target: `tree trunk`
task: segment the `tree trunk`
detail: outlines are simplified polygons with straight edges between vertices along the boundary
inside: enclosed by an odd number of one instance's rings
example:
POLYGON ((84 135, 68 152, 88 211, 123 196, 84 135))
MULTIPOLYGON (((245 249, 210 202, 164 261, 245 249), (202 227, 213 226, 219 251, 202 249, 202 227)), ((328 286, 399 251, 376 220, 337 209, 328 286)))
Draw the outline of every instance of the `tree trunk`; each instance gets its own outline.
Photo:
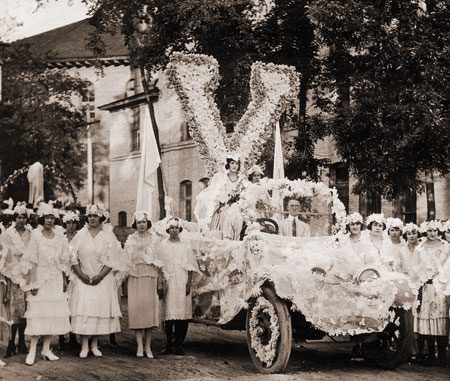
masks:
MULTIPOLYGON (((146 79, 145 70, 143 66, 139 67, 141 75, 143 88, 146 96, 149 110, 150 117, 155 138, 158 149, 159 154, 162 160, 161 150, 159 136, 159 132, 156 121, 153 103, 150 97, 149 88, 148 83, 146 79)), ((157 169, 158 200, 159 202, 159 218, 161 219, 165 218, 166 214, 165 205, 165 196, 163 179, 162 170, 162 161, 161 162, 157 169)))
POLYGON ((427 208, 427 220, 432 220, 436 218, 436 211, 435 198, 434 183, 433 174, 430 170, 425 172, 426 182, 426 186, 427 208))

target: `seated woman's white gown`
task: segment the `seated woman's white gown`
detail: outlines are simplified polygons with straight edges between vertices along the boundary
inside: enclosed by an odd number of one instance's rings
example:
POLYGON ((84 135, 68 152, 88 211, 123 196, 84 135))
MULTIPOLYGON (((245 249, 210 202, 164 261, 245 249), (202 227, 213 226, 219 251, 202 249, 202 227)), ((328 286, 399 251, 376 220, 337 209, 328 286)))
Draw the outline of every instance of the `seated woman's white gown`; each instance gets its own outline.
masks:
POLYGON ((71 331, 70 320, 69 322, 70 313, 67 294, 63 290, 63 274, 62 270, 69 264, 69 258, 66 254, 64 238, 57 233, 51 240, 42 235, 42 231, 38 229, 34 231, 26 251, 25 260, 28 260, 35 269, 36 273, 36 278, 34 283, 38 291, 36 295, 28 294, 27 299, 27 308, 25 316, 27 323, 25 334, 34 336, 45 335, 62 335, 71 331))
MULTIPOLYGON (((72 293, 70 303, 72 331, 77 334, 88 335, 104 335, 121 331, 120 322, 121 312, 118 299, 117 288, 113 271, 110 271, 106 277, 96 286, 84 283, 74 274, 72 293)), ((75 264, 79 263, 83 272, 90 277, 97 275, 105 265, 115 270, 124 270, 118 264, 125 256, 119 242, 113 232, 104 228, 93 238, 86 226, 77 233, 71 243, 72 250, 76 253, 72 263, 75 264)))

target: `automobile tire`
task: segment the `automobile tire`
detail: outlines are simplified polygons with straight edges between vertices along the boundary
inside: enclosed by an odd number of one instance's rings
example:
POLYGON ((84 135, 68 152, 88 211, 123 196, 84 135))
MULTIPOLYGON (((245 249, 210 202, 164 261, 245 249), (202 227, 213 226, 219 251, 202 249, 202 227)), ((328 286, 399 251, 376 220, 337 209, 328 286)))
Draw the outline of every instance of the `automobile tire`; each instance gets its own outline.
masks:
POLYGON ((292 337, 291 318, 289 310, 284 301, 277 296, 273 288, 269 286, 262 286, 262 295, 249 301, 249 308, 247 309, 246 320, 247 343, 252 361, 258 372, 266 374, 279 373, 285 369, 289 360, 292 344, 292 337), (260 348, 265 344, 270 347, 272 343, 272 352, 274 355, 270 357, 269 361, 264 361, 264 351, 260 348), (260 344, 258 351, 258 344, 260 344), (262 356, 260 352, 263 352, 262 356))

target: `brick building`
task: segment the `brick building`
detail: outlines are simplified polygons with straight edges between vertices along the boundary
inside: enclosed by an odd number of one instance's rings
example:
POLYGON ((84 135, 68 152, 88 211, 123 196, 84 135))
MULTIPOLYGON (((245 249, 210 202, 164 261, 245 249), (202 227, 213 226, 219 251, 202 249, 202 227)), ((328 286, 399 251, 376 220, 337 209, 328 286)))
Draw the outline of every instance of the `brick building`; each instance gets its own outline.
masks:
MULTIPOLYGON (((85 45, 89 32, 93 30, 87 19, 76 23, 28 38, 26 41, 36 46, 52 50, 55 54, 55 60, 49 63, 53 68, 65 68, 73 74, 89 80, 93 84, 90 99, 78 100, 87 110, 87 121, 91 123, 93 147, 93 184, 94 200, 103 202, 110 208, 112 225, 130 226, 136 200, 139 168, 142 121, 146 103, 138 73, 130 67, 126 48, 120 35, 105 35, 106 53, 101 59, 104 67, 100 70, 94 66, 94 57, 85 45)), ((183 218, 191 220, 196 194, 208 184, 206 171, 193 142, 189 136, 175 92, 167 84, 167 80, 160 74, 157 85, 159 89, 151 89, 162 150, 162 166, 166 189, 174 201, 173 212, 183 218)), ((332 165, 323 171, 323 181, 337 188, 348 212, 360 211, 364 215, 382 210, 386 216, 398 216, 407 221, 423 221, 427 215, 427 194, 414 195, 392 202, 373 197, 352 195, 351 190, 354 180, 335 152, 332 139, 326 139, 317 144, 315 153, 318 157, 330 159, 332 165)), ((435 177, 434 182, 436 218, 450 219, 450 178, 435 177)), ((80 200, 85 204, 88 200, 88 184, 79 193, 80 200)), ((157 190, 155 190, 153 203, 155 212, 152 218, 157 218, 157 190)))

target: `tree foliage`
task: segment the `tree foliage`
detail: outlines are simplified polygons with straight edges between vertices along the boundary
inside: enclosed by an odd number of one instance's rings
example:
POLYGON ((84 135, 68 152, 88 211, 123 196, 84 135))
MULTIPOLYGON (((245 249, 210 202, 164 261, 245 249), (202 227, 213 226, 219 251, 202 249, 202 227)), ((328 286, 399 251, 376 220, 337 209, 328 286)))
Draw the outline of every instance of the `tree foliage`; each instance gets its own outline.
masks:
POLYGON ((436 171, 445 175, 449 170, 450 131, 449 126, 449 84, 450 44, 449 2, 436 0, 427 2, 392 0, 352 0, 347 2, 323 0, 318 0, 311 9, 311 16, 315 21, 316 31, 321 45, 329 47, 330 52, 322 61, 323 67, 316 91, 319 96, 321 109, 330 114, 326 120, 329 133, 335 137, 338 152, 346 161, 358 181, 354 190, 358 193, 369 191, 389 198, 422 189, 424 171, 436 171), (320 92, 328 94, 326 100, 320 92))
MULTIPOLYGON (((240 0, 181 0, 177 1, 155 0, 86 0, 92 7, 95 22, 99 29, 107 30, 119 25, 129 46, 133 62, 151 72, 165 67, 171 51, 188 51, 213 55, 220 62, 222 81, 216 97, 225 121, 234 122, 240 117, 249 100, 248 82, 251 63, 257 60, 295 66, 300 74, 302 83, 299 95, 300 117, 292 123, 299 133, 296 144, 298 153, 287 167, 292 176, 299 177, 306 173, 313 178, 322 162, 315 160, 312 146, 327 133, 335 138, 337 151, 348 165, 357 181, 354 191, 358 193, 371 192, 391 198, 406 192, 420 190, 422 185, 421 175, 423 171, 436 171, 445 175, 449 170, 449 47, 449 2, 445 0, 347 0, 272 0, 262 1, 240 0), (137 38, 136 30, 142 20, 151 26, 137 38), (271 6, 257 9, 254 4, 271 6), (251 16, 256 8, 256 23, 251 16), (315 113, 306 112, 314 107, 315 113)), ((270 152, 264 156, 270 162, 270 152)), ((92 46, 100 46, 96 40, 92 46)))
MULTIPOLYGON (((70 75, 62 69, 52 70, 47 68, 47 60, 52 57, 34 52, 26 44, 16 43, 2 50, 3 70, 2 87, 3 99, 0 105, 0 159, 2 170, 1 176, 3 180, 16 170, 37 161, 54 166, 67 177, 75 188, 80 187, 83 179, 82 168, 84 155, 83 146, 80 142, 80 132, 85 126, 85 118, 81 110, 76 108, 72 103, 73 97, 84 94, 87 83, 70 75)), ((66 190, 66 186, 59 178, 50 176, 45 179, 50 189, 55 188, 66 190)), ((20 199, 24 199, 24 190, 13 189, 21 194, 20 199)))

